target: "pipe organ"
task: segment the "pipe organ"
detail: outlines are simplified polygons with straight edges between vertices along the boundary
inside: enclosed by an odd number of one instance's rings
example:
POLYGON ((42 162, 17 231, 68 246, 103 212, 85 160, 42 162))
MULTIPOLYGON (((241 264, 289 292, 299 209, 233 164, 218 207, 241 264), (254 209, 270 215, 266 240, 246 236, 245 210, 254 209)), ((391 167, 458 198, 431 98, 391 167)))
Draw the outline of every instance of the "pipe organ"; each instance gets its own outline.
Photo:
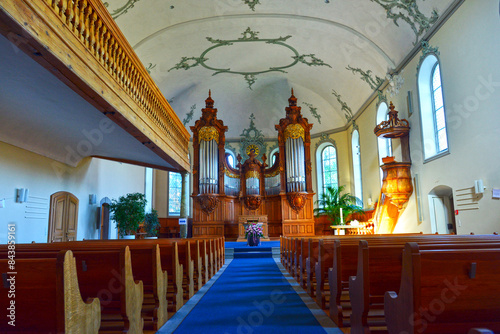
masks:
POLYGON ((293 94, 289 100, 289 106, 285 108, 287 114, 276 127, 278 134, 279 152, 274 155, 273 165, 269 167, 266 162, 268 158, 263 153, 261 161, 257 159, 259 149, 254 145, 244 145, 249 158, 244 161, 239 153, 237 158, 238 164, 234 167, 229 164, 228 155, 224 152, 226 127, 222 121, 217 119, 217 109, 213 108, 214 104, 210 92, 206 102, 206 106, 202 111, 202 117, 192 127, 194 156, 193 167, 193 236, 225 236, 229 238, 237 238, 239 217, 267 217, 270 236, 290 235, 313 236, 314 232, 313 199, 311 171, 310 144, 310 130, 312 126, 301 114, 301 108, 297 106, 297 100, 293 94))

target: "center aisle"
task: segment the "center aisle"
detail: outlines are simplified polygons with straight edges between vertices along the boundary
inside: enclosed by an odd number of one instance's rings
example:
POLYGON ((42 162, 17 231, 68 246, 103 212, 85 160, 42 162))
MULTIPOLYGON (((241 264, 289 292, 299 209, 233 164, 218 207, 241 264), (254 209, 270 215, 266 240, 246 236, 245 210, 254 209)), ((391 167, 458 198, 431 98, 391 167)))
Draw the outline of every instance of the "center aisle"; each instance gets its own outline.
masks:
POLYGON ((175 322, 175 318, 180 316, 182 309, 157 333, 188 333, 247 334, 270 333, 274 334, 285 333, 342 333, 325 314, 322 310, 315 310, 319 318, 328 328, 322 327, 316 318, 284 276, 274 258, 237 258, 226 262, 225 270, 175 330, 169 322, 175 322))

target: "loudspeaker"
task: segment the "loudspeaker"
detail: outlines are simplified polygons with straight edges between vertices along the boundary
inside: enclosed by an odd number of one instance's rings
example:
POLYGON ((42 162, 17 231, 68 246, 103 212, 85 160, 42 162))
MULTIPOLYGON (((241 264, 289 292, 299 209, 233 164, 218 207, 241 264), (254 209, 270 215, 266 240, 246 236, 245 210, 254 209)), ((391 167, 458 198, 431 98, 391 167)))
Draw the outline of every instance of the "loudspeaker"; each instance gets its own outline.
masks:
POLYGON ((18 188, 17 191, 16 198, 16 202, 21 203, 27 202, 29 198, 29 189, 25 188, 18 188))
POLYGON ((481 179, 477 180, 475 180, 475 193, 477 194, 484 193, 484 187, 483 180, 481 179))
POLYGON ((25 189, 23 188, 19 188, 18 190, 17 188, 16 202, 21 203, 23 203, 25 194, 25 189))

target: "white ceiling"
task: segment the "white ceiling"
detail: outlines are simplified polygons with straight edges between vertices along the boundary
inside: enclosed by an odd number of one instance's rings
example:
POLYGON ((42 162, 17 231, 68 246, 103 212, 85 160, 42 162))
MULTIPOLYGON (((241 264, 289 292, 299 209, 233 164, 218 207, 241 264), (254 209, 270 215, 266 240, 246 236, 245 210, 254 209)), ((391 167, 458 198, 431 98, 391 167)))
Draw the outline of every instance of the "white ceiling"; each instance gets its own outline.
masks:
MULTIPOLYGON (((398 26, 390 19, 382 5, 392 6, 415 2, 419 11, 428 19, 435 8, 440 16, 457 0, 286 0, 219 0, 215 1, 185 0, 108 0, 108 9, 157 84, 181 119, 185 120, 192 107, 196 105, 193 117, 185 126, 193 125, 201 115, 201 110, 210 88, 221 118, 229 127, 228 138, 238 138, 244 128, 248 127, 250 114, 255 113, 255 125, 267 137, 277 137, 274 127, 284 115, 292 87, 305 116, 314 124, 312 134, 346 126, 346 118, 332 90, 341 95, 341 99, 356 113, 374 91, 369 86, 345 67, 351 66, 384 78, 388 71, 397 67, 414 48, 416 36, 410 25, 402 19, 397 20, 398 26), (326 65, 309 66, 299 61, 284 70, 256 74, 251 89, 243 74, 221 73, 214 75, 214 68, 243 73, 260 72, 293 64, 295 55, 304 56, 305 62, 317 61, 326 65), (206 37, 221 41, 238 40, 248 28, 257 34, 258 41, 245 42, 237 41, 228 46, 209 42, 206 37), (181 64, 182 57, 199 58, 208 48, 217 46, 206 53, 204 63, 187 69, 175 69, 176 64, 181 64), (310 106, 321 116, 321 125, 311 112, 310 106), (264 43, 264 39, 276 40, 274 44, 264 43), (277 45, 276 39, 288 37, 280 41, 277 45), (204 68, 203 64, 213 69, 204 68)), ((403 15, 415 21, 408 11, 397 6, 389 12, 403 15)), ((190 59, 184 64, 195 65, 197 60, 190 59)), ((249 31, 245 37, 252 37, 249 31)))

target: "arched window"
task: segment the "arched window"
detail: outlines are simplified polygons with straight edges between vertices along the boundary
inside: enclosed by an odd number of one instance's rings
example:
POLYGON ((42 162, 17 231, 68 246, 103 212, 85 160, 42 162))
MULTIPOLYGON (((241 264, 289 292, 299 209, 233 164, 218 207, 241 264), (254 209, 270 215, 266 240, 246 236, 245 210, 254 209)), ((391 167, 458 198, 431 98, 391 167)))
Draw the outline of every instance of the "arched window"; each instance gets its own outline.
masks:
POLYGON ((429 54, 421 63, 418 76, 418 88, 420 104, 420 110, 423 145, 424 149, 424 157, 426 160, 440 156, 448 152, 448 140, 446 126, 446 116, 443 93, 442 81, 439 60, 434 54, 429 54))
POLYGON ((228 162, 231 167, 234 168, 235 164, 235 156, 234 152, 233 152, 230 150, 226 149, 225 152, 225 153, 229 153, 231 155, 228 158, 228 162))
POLYGON ((326 142, 319 145, 316 152, 317 169, 318 181, 318 197, 321 198, 321 194, 324 193, 326 188, 331 187, 338 187, 338 173, 337 152, 335 146, 330 142, 326 142))
POLYGON ((360 141, 359 134, 358 130, 354 130, 352 134, 352 148, 353 166, 354 190, 354 194, 361 202, 357 205, 362 205, 363 198, 362 189, 362 179, 361 168, 360 145, 360 141))
MULTIPOLYGON (((387 138, 378 138, 379 165, 383 165, 382 159, 389 156, 392 156, 392 143, 391 139, 387 138)), ((381 102, 377 110, 377 125, 384 121, 386 121, 389 119, 388 108, 387 103, 381 102)), ((380 171, 380 179, 382 184, 383 173, 381 168, 380 171)))
POLYGON ((145 168, 145 197, 147 202, 146 203, 145 212, 148 213, 152 211, 153 207, 153 181, 154 183, 153 169, 151 168, 145 168))
POLYGON ((181 201, 182 187, 182 177, 180 173, 170 172, 169 171, 168 190, 168 216, 179 216, 180 214, 181 201))
POLYGON ((270 166, 273 166, 276 160, 275 153, 278 153, 279 152, 279 148, 278 147, 274 149, 270 152, 270 156, 271 162, 270 166))

